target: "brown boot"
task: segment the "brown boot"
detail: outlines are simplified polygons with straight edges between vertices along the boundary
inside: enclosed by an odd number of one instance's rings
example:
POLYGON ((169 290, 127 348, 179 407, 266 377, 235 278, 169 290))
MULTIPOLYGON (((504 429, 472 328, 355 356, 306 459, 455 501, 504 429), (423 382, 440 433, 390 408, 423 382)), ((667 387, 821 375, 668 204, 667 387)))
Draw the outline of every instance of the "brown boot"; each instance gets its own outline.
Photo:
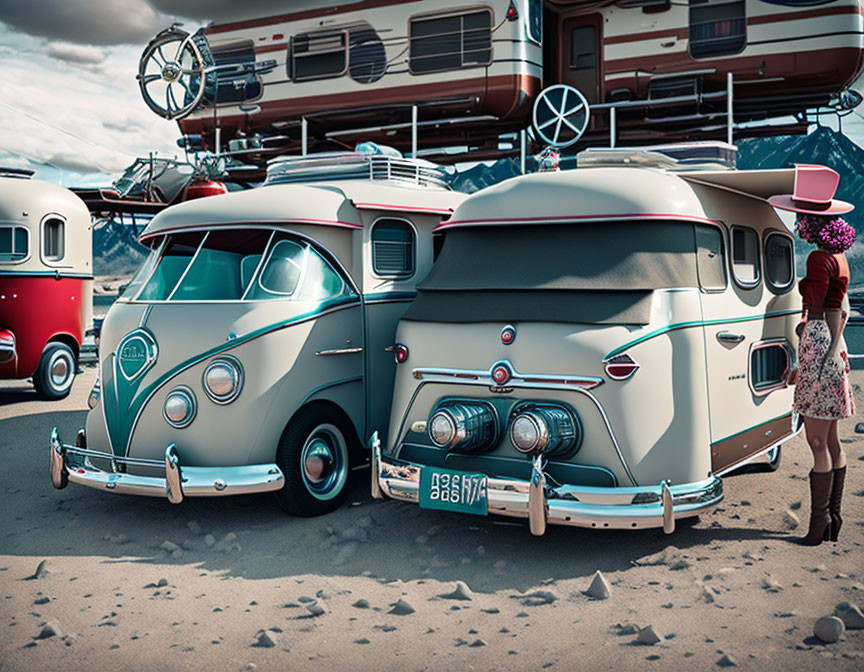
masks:
POLYGON ((808 535, 796 540, 799 545, 814 546, 821 544, 823 540, 830 537, 831 519, 829 511, 829 503, 834 476, 832 471, 822 473, 811 471, 809 476, 811 497, 811 509, 808 535))
POLYGON ((841 505, 844 487, 846 471, 846 466, 833 470, 833 478, 831 494, 829 502, 829 511, 831 518, 831 526, 830 541, 837 541, 840 529, 842 525, 841 509, 841 505))

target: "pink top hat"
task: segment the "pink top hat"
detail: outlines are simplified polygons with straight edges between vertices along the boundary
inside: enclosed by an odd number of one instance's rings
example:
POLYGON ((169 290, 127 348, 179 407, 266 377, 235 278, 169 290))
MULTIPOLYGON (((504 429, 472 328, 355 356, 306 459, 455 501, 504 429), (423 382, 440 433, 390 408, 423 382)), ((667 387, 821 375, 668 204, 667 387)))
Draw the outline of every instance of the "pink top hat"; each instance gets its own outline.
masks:
POLYGON ((836 192, 840 177, 836 171, 822 165, 796 164, 793 194, 777 195, 770 197, 767 201, 774 207, 794 212, 817 215, 833 215, 845 213, 854 209, 854 205, 833 198, 836 192))

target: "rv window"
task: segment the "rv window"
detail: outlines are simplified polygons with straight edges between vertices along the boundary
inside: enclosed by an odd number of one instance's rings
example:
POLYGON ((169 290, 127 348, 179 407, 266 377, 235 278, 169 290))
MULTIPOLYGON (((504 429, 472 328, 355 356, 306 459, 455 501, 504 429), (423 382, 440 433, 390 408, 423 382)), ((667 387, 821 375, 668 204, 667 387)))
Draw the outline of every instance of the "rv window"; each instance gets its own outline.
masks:
POLYGON ((794 279, 795 258, 794 253, 794 244, 790 236, 779 233, 770 233, 765 239, 765 272, 766 282, 770 289, 776 292, 783 292, 789 290, 792 286, 794 279))
POLYGON ((65 254, 65 222, 61 219, 53 218, 46 220, 43 224, 43 257, 45 261, 56 262, 62 260, 65 254))
POLYGON ((138 296, 137 299, 141 301, 162 301, 167 300, 186 269, 204 237, 204 233, 187 233, 172 236, 166 244, 153 272, 138 296))
POLYGON ((490 10, 486 9, 466 14, 440 17, 424 17, 410 19, 409 69, 414 74, 433 72, 490 64, 492 57, 492 15, 490 10))
POLYGON ((746 45, 746 17, 744 0, 723 3, 692 0, 689 9, 689 51, 692 58, 708 58, 736 54, 743 50, 746 45))
POLYGON ((292 60, 293 66, 292 70, 294 81, 301 81, 335 77, 340 76, 346 72, 347 48, 346 31, 329 31, 301 34, 293 37, 292 60))
POLYGON ((271 235, 270 231, 256 230, 230 230, 210 232, 179 284, 170 296, 170 301, 235 301, 241 299, 262 256, 271 235))
POLYGON ((311 246, 292 240, 284 238, 274 242, 266 256, 264 268, 248 290, 245 298, 249 300, 263 300, 286 299, 297 301, 316 301, 351 293, 340 276, 311 246))
POLYGON ((407 221, 391 219, 381 219, 374 224, 371 232, 372 246, 372 258, 373 270, 376 275, 387 277, 408 277, 414 274, 415 236, 412 226, 407 221))
POLYGON ((349 40, 349 73, 351 78, 360 83, 366 84, 373 83, 381 79, 386 71, 387 63, 386 51, 383 42, 375 30, 369 24, 350 29, 349 40))
POLYGON ((697 261, 697 267, 700 285, 703 290, 710 291, 721 291, 725 289, 727 284, 725 269, 724 249, 722 233, 718 227, 695 225, 697 261))
POLYGON ((751 357, 750 378, 753 389, 758 393, 766 393, 771 390, 785 387, 785 382, 790 362, 787 350, 783 343, 774 343, 770 344, 758 344, 751 350, 751 357))
POLYGON ((526 22, 526 28, 529 39, 538 44, 542 44, 542 28, 543 6, 542 0, 527 0, 528 10, 528 14, 526 22))
POLYGON ((731 231, 732 243, 732 262, 733 274, 739 283, 746 286, 757 285, 760 279, 759 256, 759 245, 757 233, 752 229, 737 226, 733 226, 731 231))
MULTIPOLYGON (((262 84, 259 75, 254 72, 256 61, 253 40, 237 40, 220 43, 211 43, 210 47, 216 67, 221 66, 226 69, 217 70, 214 85, 215 90, 211 93, 207 92, 209 97, 219 104, 236 103, 257 99, 262 94, 262 84)), ((186 91, 186 103, 191 99, 191 93, 186 91)))
POLYGON ((570 69, 592 69, 596 67, 596 57, 597 53, 596 38, 596 27, 591 25, 574 27, 571 32, 571 46, 570 69))
POLYGON ((5 262, 19 262, 25 260, 29 255, 29 242, 27 229, 15 226, 0 226, 0 263, 5 262))

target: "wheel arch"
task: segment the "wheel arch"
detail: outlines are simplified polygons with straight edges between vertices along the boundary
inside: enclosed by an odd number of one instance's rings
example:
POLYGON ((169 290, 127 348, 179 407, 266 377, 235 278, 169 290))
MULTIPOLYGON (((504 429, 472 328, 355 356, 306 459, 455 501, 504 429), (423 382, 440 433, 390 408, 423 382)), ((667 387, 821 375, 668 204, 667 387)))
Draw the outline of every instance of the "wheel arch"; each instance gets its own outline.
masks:
POLYGON ((346 438, 349 443, 350 458, 353 462, 357 462, 361 456, 362 441, 358 429, 348 413, 338 404, 330 399, 316 398, 304 402, 294 412, 283 429, 282 435, 301 415, 314 412, 321 412, 338 419, 340 425, 346 428, 349 434, 346 438))
POLYGON ((51 336, 46 343, 44 350, 46 348, 52 343, 61 343, 70 347, 75 357, 77 364, 80 353, 80 344, 76 338, 70 334, 66 333, 58 333, 51 336))

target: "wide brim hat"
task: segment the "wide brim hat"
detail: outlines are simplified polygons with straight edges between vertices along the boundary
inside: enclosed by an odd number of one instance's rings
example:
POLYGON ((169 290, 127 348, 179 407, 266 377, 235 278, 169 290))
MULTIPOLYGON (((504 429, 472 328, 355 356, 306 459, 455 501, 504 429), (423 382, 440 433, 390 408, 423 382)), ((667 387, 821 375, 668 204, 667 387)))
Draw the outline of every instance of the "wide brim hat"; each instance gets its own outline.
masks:
POLYGON ((852 211, 855 206, 847 202, 834 198, 840 177, 837 172, 825 166, 804 164, 796 164, 793 194, 774 195, 768 199, 768 203, 777 208, 797 213, 826 216, 843 214, 852 211))

